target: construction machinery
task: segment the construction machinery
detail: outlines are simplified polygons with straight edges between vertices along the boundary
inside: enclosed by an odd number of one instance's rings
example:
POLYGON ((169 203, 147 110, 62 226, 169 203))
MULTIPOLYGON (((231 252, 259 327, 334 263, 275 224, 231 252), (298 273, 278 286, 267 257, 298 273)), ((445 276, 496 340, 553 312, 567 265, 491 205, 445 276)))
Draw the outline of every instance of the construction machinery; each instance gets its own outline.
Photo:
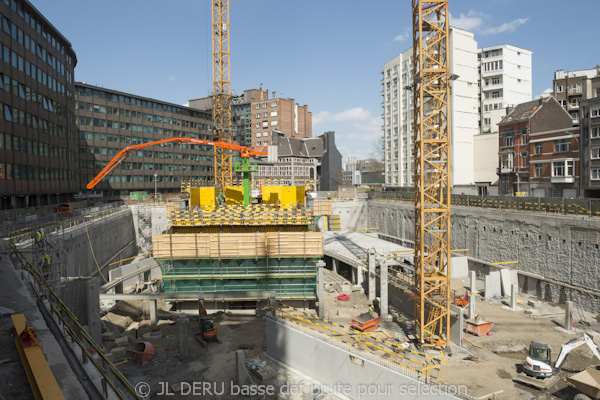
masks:
POLYGON ((206 309, 201 301, 199 301, 199 320, 198 320, 201 331, 195 334, 196 339, 205 347, 208 341, 215 341, 220 343, 217 333, 217 328, 214 323, 214 320, 212 316, 208 315, 206 309))
POLYGON ((548 345, 541 343, 531 343, 528 355, 523 366, 524 371, 527 375, 538 378, 545 378, 558 374, 568 355, 572 350, 585 344, 589 347, 594 355, 600 360, 600 355, 598 347, 590 337, 585 333, 579 337, 571 340, 562 345, 561 350, 554 366, 551 365, 551 350, 548 345))
POLYGON ((449 81, 449 23, 448 0, 412 0, 413 29, 414 123, 415 247, 414 261, 415 265, 415 334, 421 346, 449 347, 450 341, 450 226, 450 138, 449 107, 450 92, 449 81))
POLYGON ((585 400, 600 399, 600 371, 596 368, 590 368, 567 378, 567 381, 570 383, 580 392, 574 396, 574 400, 585 400))
POLYGON ((92 189, 105 177, 111 172, 124 160, 132 153, 149 146, 159 145, 167 143, 181 144, 186 143, 193 145, 203 145, 214 146, 217 148, 224 149, 229 152, 234 151, 239 152, 242 160, 239 171, 243 173, 244 185, 244 205, 250 205, 250 173, 256 170, 256 166, 249 163, 250 156, 268 154, 263 151, 256 151, 250 148, 233 143, 218 141, 214 141, 185 137, 176 137, 129 146, 123 149, 113 157, 109 163, 88 183, 87 188, 92 189))

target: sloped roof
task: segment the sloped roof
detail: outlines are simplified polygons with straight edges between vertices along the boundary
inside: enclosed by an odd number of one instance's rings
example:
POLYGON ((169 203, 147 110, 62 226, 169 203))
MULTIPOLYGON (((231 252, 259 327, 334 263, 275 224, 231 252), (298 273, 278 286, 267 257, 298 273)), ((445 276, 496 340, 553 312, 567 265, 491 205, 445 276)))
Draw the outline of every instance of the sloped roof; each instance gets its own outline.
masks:
POLYGON ((292 156, 299 157, 322 157, 325 151, 323 140, 320 138, 312 138, 300 139, 278 136, 275 144, 278 146, 279 157, 288 157, 292 156))
POLYGON ((509 123, 512 123, 518 120, 527 120, 531 118, 538 110, 542 108, 549 98, 544 99, 538 99, 531 101, 519 104, 506 116, 504 117, 498 125, 505 125, 509 123))

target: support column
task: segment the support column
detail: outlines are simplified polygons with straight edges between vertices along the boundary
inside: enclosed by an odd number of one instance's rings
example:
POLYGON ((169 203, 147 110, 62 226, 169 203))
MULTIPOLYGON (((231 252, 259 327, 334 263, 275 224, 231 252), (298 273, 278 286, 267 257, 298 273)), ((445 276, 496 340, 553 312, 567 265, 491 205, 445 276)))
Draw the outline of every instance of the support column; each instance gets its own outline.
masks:
POLYGON ((569 331, 573 329, 572 313, 573 307, 573 301, 566 301, 565 304, 565 326, 564 326, 567 331, 569 331))
POLYGON ((475 300, 476 298, 472 293, 469 298, 468 311, 468 318, 470 319, 474 319, 475 315, 475 300))
POLYGON ((517 308, 517 299, 518 287, 518 283, 517 285, 516 283, 511 285, 512 288, 511 293, 511 308, 514 310, 518 309, 517 308))
POLYGON ((476 272, 474 271, 470 271, 470 292, 473 293, 477 293, 476 284, 476 272))
POLYGON ((180 355, 187 355, 188 351, 187 335, 189 319, 185 314, 180 314, 177 321, 179 328, 179 345, 180 355))
POLYGON ((317 267, 317 288, 318 310, 318 315, 320 318, 324 318, 324 304, 325 300, 324 291, 324 274, 323 270, 326 264, 323 260, 319 260, 316 265, 317 267))
POLYGON ((275 311, 276 304, 276 294, 273 290, 270 294, 269 299, 269 305, 271 308, 271 315, 276 316, 276 309, 275 311))
POLYGON ((237 350, 235 353, 236 364, 236 368, 235 372, 236 376, 236 385, 240 386, 244 385, 247 376, 245 368, 245 354, 244 350, 237 350))
POLYGON ((356 285, 362 286, 362 285, 364 281, 363 264, 357 263, 356 270, 356 285))
POLYGON ((150 316, 151 325, 152 327, 156 326, 158 322, 157 315, 157 300, 149 300, 150 316))
POLYGON ((380 269, 380 315, 384 321, 389 318, 389 306, 388 301, 389 303, 388 290, 388 266, 389 268, 388 262, 384 262, 380 269))
POLYGON ((370 302, 374 301, 376 294, 376 261, 375 256, 376 252, 374 248, 368 250, 368 292, 368 298, 370 302))
POLYGON ((333 258, 332 259, 332 269, 335 274, 339 273, 339 261, 337 259, 333 258))

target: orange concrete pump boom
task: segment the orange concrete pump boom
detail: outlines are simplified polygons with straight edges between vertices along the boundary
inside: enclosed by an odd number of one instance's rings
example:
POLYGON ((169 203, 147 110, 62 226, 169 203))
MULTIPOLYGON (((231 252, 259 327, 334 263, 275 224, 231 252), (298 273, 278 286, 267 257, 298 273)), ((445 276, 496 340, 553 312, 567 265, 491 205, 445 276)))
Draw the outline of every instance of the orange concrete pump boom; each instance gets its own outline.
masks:
POLYGON ((105 177, 111 172, 126 158, 133 152, 149 146, 172 142, 176 144, 188 143, 189 144, 214 146, 239 152, 242 158, 247 158, 254 155, 264 155, 268 153, 264 151, 256 151, 250 148, 236 144, 217 141, 212 141, 200 139, 184 137, 177 137, 175 138, 164 139, 130 146, 123 149, 102 169, 94 179, 87 184, 87 189, 92 189, 105 177))

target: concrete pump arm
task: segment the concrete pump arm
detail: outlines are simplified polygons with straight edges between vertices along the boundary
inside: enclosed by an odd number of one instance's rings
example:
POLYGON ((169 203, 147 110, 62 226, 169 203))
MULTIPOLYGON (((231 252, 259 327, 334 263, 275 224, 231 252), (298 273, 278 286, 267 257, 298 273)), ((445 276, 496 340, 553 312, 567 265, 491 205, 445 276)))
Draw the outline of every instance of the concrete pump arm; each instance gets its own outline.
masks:
POLYGON ((248 158, 254 155, 264 155, 268 153, 264 151, 256 151, 250 148, 236 144, 219 141, 212 141, 186 137, 177 137, 175 138, 164 139, 130 146, 123 149, 100 171, 97 176, 88 183, 87 189, 92 189, 105 177, 111 172, 126 158, 133 152, 144 148, 150 146, 173 142, 173 143, 178 144, 187 143, 195 145, 206 145, 224 148, 239 152, 242 158, 248 158))

